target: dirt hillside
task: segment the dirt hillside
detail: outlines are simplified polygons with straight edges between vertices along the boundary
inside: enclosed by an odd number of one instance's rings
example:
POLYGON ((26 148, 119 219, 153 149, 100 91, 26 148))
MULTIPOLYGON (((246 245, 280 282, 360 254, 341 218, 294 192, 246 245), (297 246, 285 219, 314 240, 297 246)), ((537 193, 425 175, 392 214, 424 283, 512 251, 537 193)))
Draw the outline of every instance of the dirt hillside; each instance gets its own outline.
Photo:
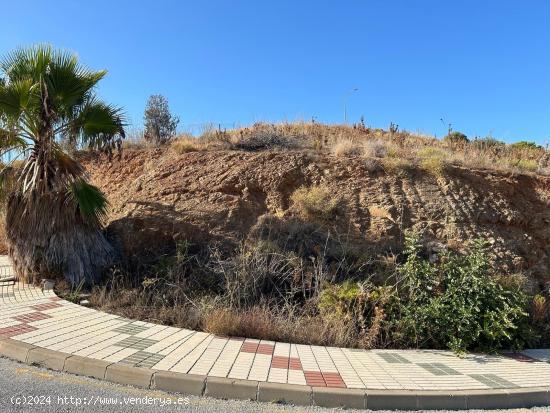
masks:
MULTIPOLYGON (((507 273, 523 272, 540 286, 550 278, 550 177, 471 169, 451 165, 441 177, 419 169, 408 171, 390 171, 377 160, 360 157, 342 157, 309 151, 253 152, 222 150, 177 154, 167 149, 135 149, 123 151, 121 159, 109 160, 105 157, 87 154, 84 162, 93 182, 105 191, 111 204, 108 230, 118 238, 127 257, 136 254, 152 255, 173 250, 177 240, 187 240, 200 247, 215 242, 227 249, 237 246, 244 239, 264 236, 266 227, 271 231, 284 231, 288 239, 298 231, 308 231, 309 227, 296 225, 298 218, 290 200, 293 192, 299 187, 326 184, 341 202, 336 219, 322 225, 331 236, 367 254, 399 253, 402 244, 404 231, 411 227, 423 233, 429 247, 435 251, 445 248, 461 249, 467 241, 481 236, 489 240, 498 268, 507 273)), ((312 234, 312 242, 320 242, 312 234)))

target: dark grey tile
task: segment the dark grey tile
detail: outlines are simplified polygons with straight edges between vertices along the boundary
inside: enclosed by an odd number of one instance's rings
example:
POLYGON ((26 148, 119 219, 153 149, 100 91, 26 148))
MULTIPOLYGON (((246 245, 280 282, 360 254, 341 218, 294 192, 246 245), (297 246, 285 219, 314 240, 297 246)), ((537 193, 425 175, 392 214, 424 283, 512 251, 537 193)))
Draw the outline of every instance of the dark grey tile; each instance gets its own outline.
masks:
POLYGON ((116 328, 113 331, 121 333, 129 334, 134 335, 139 333, 148 329, 148 327, 133 324, 129 324, 123 325, 116 328))
POLYGON ((121 341, 114 344, 115 346, 119 346, 127 348, 131 348, 139 350, 143 350, 148 347, 156 343, 158 341, 144 338, 140 338, 133 336, 125 338, 121 341))
POLYGON ((431 373, 435 375, 441 376, 448 375, 461 375, 461 373, 449 367, 442 363, 417 363, 417 365, 423 368, 431 373))
POLYGON ((473 374, 469 376, 478 381, 486 385, 491 388, 497 389, 502 388, 515 388, 519 387, 519 386, 494 374, 473 374))
POLYGON ((126 364, 134 366, 150 368, 156 364, 166 356, 158 354, 151 353, 143 351, 139 351, 131 355, 120 361, 120 363, 126 364))
POLYGON ((410 364, 411 362, 397 353, 377 353, 378 355, 379 356, 387 362, 389 363, 410 364))

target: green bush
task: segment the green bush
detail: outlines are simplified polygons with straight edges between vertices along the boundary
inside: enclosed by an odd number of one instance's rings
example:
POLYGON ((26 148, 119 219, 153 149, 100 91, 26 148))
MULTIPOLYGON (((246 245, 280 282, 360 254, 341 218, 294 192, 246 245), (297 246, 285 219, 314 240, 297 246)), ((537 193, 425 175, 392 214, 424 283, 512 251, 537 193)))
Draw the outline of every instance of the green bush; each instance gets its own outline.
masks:
POLYGON ((505 143, 490 136, 484 138, 476 139, 472 142, 473 147, 480 150, 502 150, 506 145, 505 143))
POLYGON ((520 159, 515 162, 511 164, 521 170, 532 172, 536 172, 538 169, 538 162, 534 160, 528 159, 520 159))
POLYGON ((419 237, 415 234, 406 234, 406 261, 398 267, 399 281, 399 300, 394 301, 390 312, 389 321, 392 325, 390 329, 402 346, 427 347, 436 348, 447 347, 457 352, 461 352, 472 349, 476 350, 493 351, 505 348, 522 348, 533 335, 528 324, 528 300, 526 294, 519 288, 501 286, 490 274, 486 242, 479 240, 475 241, 471 252, 464 256, 448 253, 443 256, 439 263, 432 263, 422 257, 419 237))
POLYGON ((537 150, 542 149, 542 147, 534 142, 523 141, 519 141, 510 145, 511 149, 522 150, 537 150))
POLYGON ((469 142, 469 141, 468 137, 464 134, 458 131, 453 131, 446 135, 443 140, 446 142, 450 142, 452 144, 464 144, 469 142))

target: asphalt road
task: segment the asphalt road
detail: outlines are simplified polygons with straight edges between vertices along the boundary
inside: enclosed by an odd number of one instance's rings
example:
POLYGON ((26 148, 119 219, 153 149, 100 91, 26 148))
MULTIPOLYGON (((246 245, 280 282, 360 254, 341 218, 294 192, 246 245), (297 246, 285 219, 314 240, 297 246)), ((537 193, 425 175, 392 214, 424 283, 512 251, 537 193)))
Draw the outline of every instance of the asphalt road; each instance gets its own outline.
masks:
MULTIPOLYGON (((15 362, 4 358, 0 358, 0 413, 23 412, 130 412, 135 413, 148 412, 245 413, 261 412, 280 413, 296 413, 301 412, 324 413, 339 411, 331 409, 297 407, 271 404, 240 401, 228 401, 192 396, 179 395, 118 385, 98 380, 55 372, 15 362)), ((550 408, 536 408, 515 411, 533 413, 550 412, 550 408)), ((344 410, 351 413, 360 411, 352 410, 344 410)))

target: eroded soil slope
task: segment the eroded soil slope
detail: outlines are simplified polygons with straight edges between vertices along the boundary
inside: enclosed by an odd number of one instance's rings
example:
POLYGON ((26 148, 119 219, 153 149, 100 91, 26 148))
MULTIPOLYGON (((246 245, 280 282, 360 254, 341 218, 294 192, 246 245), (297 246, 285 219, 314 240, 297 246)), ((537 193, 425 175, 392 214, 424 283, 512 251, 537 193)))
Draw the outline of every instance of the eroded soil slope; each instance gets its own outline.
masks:
POLYGON ((95 184, 105 191, 111 204, 109 219, 109 231, 117 236, 126 255, 141 254, 152 255, 173 250, 176 241, 185 239, 199 246, 215 243, 229 250, 251 236, 263 236, 266 225, 274 231, 285 231, 287 237, 301 228, 290 198, 294 190, 305 185, 327 184, 342 203, 335 221, 320 224, 330 236, 366 253, 376 254, 401 251, 404 230, 414 228, 422 232, 434 251, 446 246, 458 249, 467 241, 477 237, 487 238, 492 244, 492 250, 499 268, 507 273, 524 272, 537 284, 550 279, 550 177, 519 175, 451 167, 440 177, 421 170, 386 172, 380 162, 359 157, 338 157, 310 152, 254 152, 220 151, 192 152, 179 155, 167 150, 126 150, 120 160, 88 155, 84 162, 95 184))

